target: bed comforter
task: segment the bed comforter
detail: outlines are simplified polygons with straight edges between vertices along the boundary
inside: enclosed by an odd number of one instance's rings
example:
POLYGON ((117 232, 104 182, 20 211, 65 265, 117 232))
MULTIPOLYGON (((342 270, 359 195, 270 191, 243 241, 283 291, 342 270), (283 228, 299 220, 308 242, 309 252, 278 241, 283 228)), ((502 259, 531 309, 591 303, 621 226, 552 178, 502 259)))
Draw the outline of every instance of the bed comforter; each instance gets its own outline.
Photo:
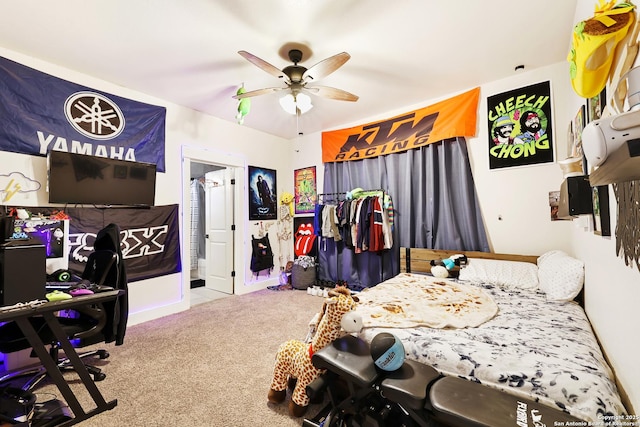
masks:
MULTIPOLYGON (((574 416, 593 423, 602 422, 603 418, 625 414, 611 371, 604 358, 583 309, 575 302, 549 302, 543 293, 526 290, 506 290, 490 285, 477 285, 489 293, 498 306, 498 315, 478 326, 461 329, 433 329, 424 327, 404 328, 378 327, 364 328, 359 336, 369 342, 380 332, 390 332, 401 338, 408 358, 432 366, 443 374, 462 377, 516 395, 537 400, 566 411, 574 416)), ((428 283, 433 277, 423 276, 428 283)))

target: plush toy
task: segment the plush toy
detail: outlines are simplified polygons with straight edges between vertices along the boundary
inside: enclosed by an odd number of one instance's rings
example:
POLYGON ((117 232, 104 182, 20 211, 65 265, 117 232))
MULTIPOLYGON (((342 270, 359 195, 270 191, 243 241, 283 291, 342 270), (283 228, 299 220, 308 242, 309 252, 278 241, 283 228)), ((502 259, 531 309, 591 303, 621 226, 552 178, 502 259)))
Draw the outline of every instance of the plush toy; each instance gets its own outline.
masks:
MULTIPOLYGON (((245 116, 249 114, 251 105, 251 101, 250 98, 243 98, 239 100, 237 110, 238 112, 236 116, 236 121, 237 119, 238 124, 242 125, 244 121, 245 116)), ((244 84, 237 90, 236 95, 240 95, 246 93, 246 89, 245 89, 244 84)))
POLYGON ((456 254, 446 259, 432 260, 430 262, 431 268, 431 272, 435 277, 442 278, 446 278, 450 275, 449 271, 453 269, 455 266, 459 266, 466 265, 467 261, 467 257, 462 254, 456 254))
MULTIPOLYGON (((337 287, 328 291, 328 298, 324 301, 311 342, 307 343, 297 340, 289 340, 280 346, 276 355, 273 380, 268 395, 268 401, 272 403, 282 403, 286 396, 286 390, 290 380, 295 380, 295 384, 289 404, 289 411, 291 416, 300 417, 306 412, 309 402, 309 398, 306 393, 306 387, 323 372, 312 364, 311 358, 314 352, 320 350, 340 336, 342 328, 342 320, 345 315, 353 311, 356 307, 357 297, 351 295, 350 290, 344 287, 337 287)), ((353 318, 345 324, 353 323, 358 324, 357 318, 353 318)))
POLYGON ((294 214, 294 209, 293 202, 294 198, 293 194, 292 194, 288 192, 283 192, 281 196, 281 201, 282 205, 288 205, 290 215, 293 216, 294 214))

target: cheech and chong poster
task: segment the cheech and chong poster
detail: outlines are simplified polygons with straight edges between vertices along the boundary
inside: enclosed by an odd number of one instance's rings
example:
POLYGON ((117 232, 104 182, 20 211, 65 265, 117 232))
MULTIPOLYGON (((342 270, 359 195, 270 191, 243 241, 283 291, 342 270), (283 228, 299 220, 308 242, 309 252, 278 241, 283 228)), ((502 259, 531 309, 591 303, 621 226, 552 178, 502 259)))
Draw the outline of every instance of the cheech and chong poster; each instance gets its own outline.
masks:
POLYGON ((491 169, 546 163, 554 161, 550 83, 548 81, 487 97, 489 140, 489 165, 491 169))

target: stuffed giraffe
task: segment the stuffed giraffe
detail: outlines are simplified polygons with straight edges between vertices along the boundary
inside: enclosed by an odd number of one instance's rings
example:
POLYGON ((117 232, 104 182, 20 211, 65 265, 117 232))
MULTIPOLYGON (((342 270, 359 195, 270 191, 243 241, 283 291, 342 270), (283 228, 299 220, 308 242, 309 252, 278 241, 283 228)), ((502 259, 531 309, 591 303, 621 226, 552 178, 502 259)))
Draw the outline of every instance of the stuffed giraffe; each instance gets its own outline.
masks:
POLYGON ((315 367, 312 363, 311 358, 314 352, 321 349, 340 336, 342 316, 355 309, 358 298, 351 295, 349 289, 345 287, 336 287, 328 292, 328 297, 324 302, 318 321, 315 333, 310 343, 305 343, 298 340, 289 340, 280 346, 276 355, 273 380, 268 395, 269 403, 282 403, 286 396, 286 390, 289 380, 296 380, 289 407, 290 416, 301 417, 306 412, 309 401, 305 388, 324 371, 315 367))

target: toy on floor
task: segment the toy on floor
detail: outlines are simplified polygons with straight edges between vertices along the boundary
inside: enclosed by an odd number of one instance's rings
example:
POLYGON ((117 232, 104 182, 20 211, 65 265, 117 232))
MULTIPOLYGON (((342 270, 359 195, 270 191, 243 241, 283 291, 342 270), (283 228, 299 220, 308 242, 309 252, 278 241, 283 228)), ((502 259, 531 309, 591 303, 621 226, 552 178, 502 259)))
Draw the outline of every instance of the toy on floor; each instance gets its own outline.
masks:
MULTIPOLYGON (((289 340, 280 346, 276 355, 273 380, 268 395, 268 401, 272 403, 282 403, 286 396, 286 391, 289 380, 297 380, 289 404, 289 411, 291 416, 300 417, 306 412, 309 402, 309 398, 306 393, 306 386, 319 376, 323 371, 314 367, 311 360, 313 353, 323 348, 341 335, 343 317, 354 310, 358 299, 350 293, 349 289, 340 287, 328 291, 328 298, 324 301, 314 333, 310 343, 306 343, 298 340, 289 340)), ((358 324, 357 320, 352 319, 345 324, 353 323, 358 324)))
POLYGON ((431 274, 436 277, 441 278, 448 278, 450 275, 449 271, 453 269, 456 266, 461 266, 466 265, 467 261, 467 257, 462 254, 456 254, 446 259, 432 260, 430 261, 431 269, 431 274))

